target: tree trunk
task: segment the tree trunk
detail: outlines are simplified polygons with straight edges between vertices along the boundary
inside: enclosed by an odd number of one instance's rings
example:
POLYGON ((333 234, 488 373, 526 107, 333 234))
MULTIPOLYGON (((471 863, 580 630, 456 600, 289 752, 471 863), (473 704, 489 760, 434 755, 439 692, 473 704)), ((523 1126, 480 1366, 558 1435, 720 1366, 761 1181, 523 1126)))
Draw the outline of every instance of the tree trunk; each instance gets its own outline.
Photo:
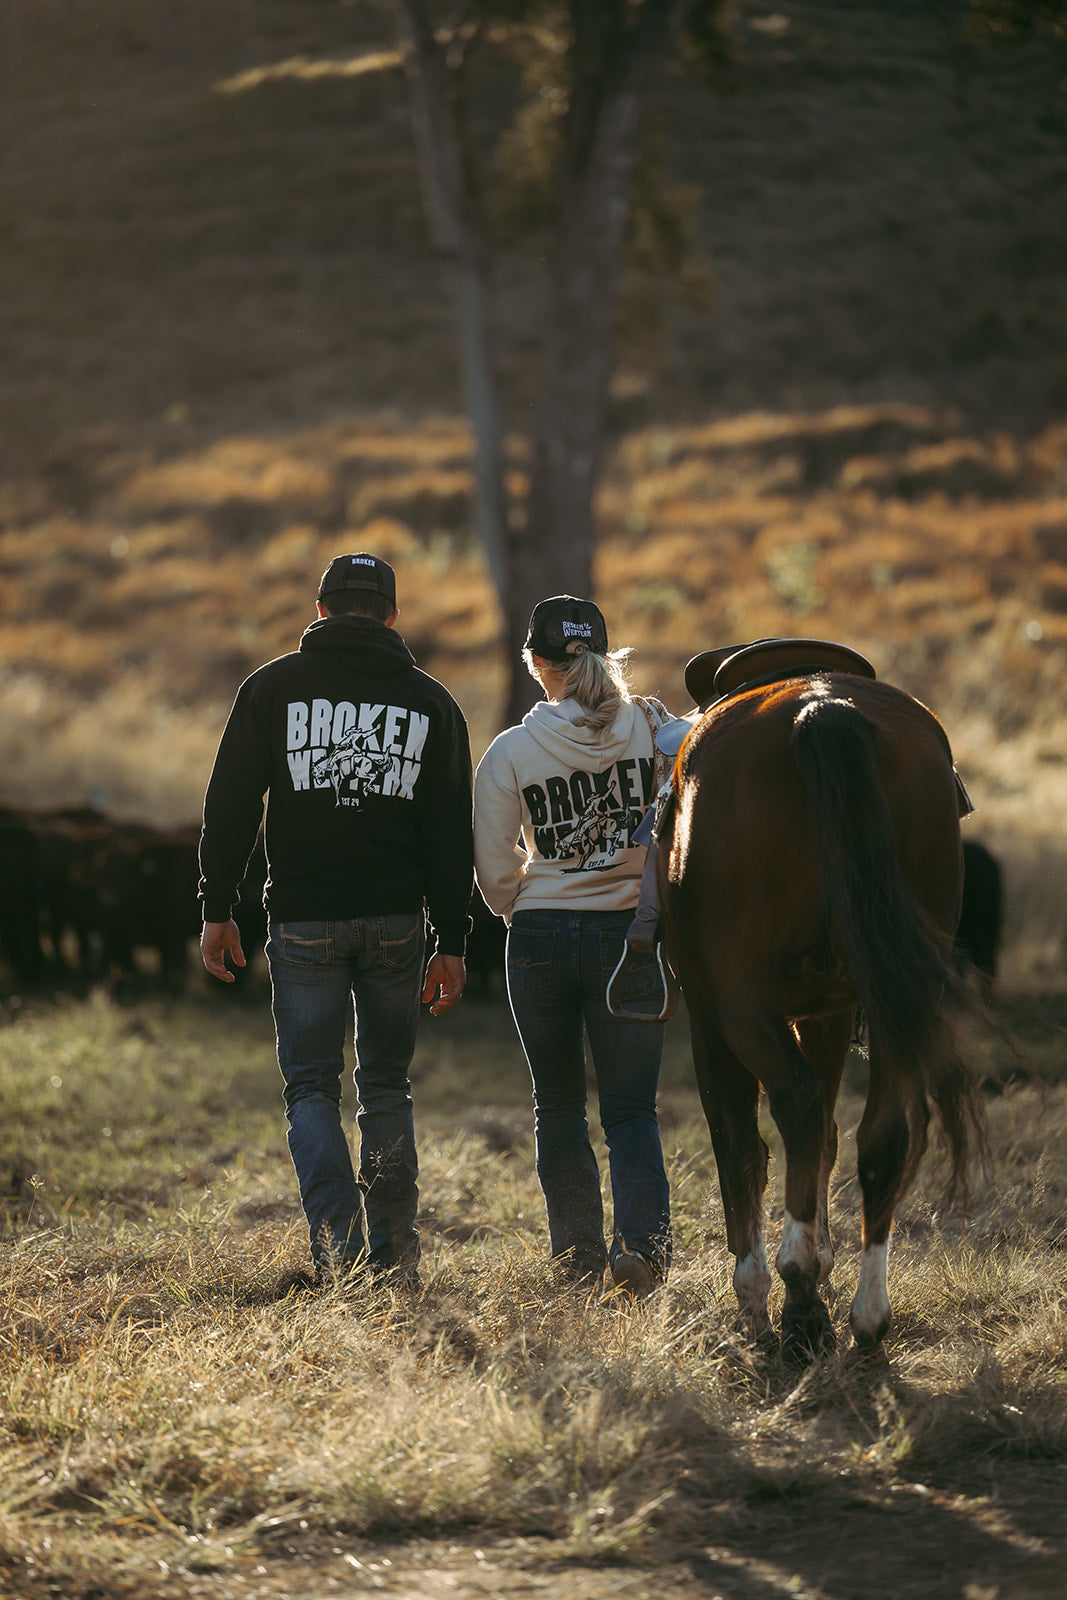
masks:
POLYGON ((503 429, 493 344, 489 260, 477 209, 470 166, 465 154, 460 120, 454 102, 447 60, 431 26, 422 0, 397 0, 405 26, 404 69, 408 85, 420 175, 434 243, 451 263, 465 396, 474 439, 476 525, 503 614, 507 615, 510 579, 504 475, 503 429))
MULTIPOLYGON (((627 4, 605 5, 602 0, 571 0, 575 58, 574 88, 568 118, 566 166, 537 422, 525 535, 515 543, 507 644, 514 655, 521 646, 532 605, 545 596, 565 592, 587 597, 592 589, 593 497, 603 458, 613 325, 630 188, 642 118, 652 81, 692 5, 692 0, 646 0, 637 24, 626 26, 627 4)), ((508 711, 509 722, 518 719, 533 700, 532 688, 518 680, 508 711)))
POLYGON ((405 33, 404 63, 424 198, 435 243, 453 265, 464 384, 475 444, 477 527, 504 618, 509 685, 506 721, 518 721, 536 696, 520 656, 531 608, 541 597, 560 592, 590 594, 593 543, 592 502, 603 453, 613 320, 633 169, 643 113, 653 79, 695 0, 644 0, 634 22, 630 0, 570 0, 574 85, 568 116, 565 167, 525 531, 508 538, 502 424, 493 342, 488 254, 476 204, 476 189, 445 51, 434 35, 424 0, 395 0, 405 33))

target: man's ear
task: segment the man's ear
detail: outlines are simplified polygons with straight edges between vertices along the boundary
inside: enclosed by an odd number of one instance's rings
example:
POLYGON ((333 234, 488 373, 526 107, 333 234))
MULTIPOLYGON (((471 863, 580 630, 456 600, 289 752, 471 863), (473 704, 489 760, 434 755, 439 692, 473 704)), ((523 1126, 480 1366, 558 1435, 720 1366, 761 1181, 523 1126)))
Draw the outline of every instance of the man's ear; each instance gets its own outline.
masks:
POLYGON ((395 608, 385 620, 385 625, 389 628, 394 628, 399 616, 399 608, 395 608))
POLYGON ((324 619, 329 615, 328 611, 325 609, 321 601, 316 601, 316 608, 318 619, 324 619))

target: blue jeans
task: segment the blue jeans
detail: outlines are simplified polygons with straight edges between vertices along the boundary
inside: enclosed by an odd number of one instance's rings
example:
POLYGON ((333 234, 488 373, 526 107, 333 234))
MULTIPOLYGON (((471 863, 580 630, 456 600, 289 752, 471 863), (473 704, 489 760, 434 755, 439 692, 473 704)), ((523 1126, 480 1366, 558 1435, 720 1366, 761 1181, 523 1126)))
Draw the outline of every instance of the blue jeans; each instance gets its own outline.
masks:
POLYGON ((415 1222, 418 1201, 416 1145, 408 1072, 416 1037, 425 951, 425 926, 422 912, 311 922, 270 922, 266 951, 270 967, 279 1064, 284 1082, 289 1148, 298 1181, 314 1259, 357 1260, 365 1255, 373 1268, 415 1267, 420 1252, 415 1222), (340 1112, 346 1023, 354 1002, 360 1162, 357 1182, 340 1112))
MULTIPOLYGON (((671 1253, 669 1194, 655 1105, 665 1027, 612 1018, 604 999, 607 982, 621 954, 632 911, 517 911, 508 934, 507 967, 510 1003, 533 1079, 537 1170, 547 1207, 552 1256, 567 1256, 569 1270, 578 1277, 602 1272, 623 1250, 643 1253, 661 1275, 667 1271, 671 1253), (596 1075, 600 1120, 608 1147, 614 1226, 610 1252, 606 1251, 599 1174, 588 1131, 583 1026, 588 1037, 596 1075)), ((632 1005, 659 985, 652 957, 632 958, 625 1002, 632 1005)))

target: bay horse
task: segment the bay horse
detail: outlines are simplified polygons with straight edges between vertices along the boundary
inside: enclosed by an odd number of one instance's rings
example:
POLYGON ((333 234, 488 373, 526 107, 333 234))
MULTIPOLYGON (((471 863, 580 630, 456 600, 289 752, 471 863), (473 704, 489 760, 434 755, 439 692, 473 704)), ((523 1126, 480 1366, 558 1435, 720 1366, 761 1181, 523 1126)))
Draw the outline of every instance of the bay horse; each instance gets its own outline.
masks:
POLYGON ((785 1288, 780 1345, 784 1356, 806 1360, 835 1343, 821 1291, 835 1263, 828 1225, 828 1188, 839 1145, 834 1108, 859 1006, 869 1034, 869 1086, 857 1140, 863 1215, 863 1264, 849 1322, 858 1347, 877 1352, 891 1324, 886 1265, 893 1214, 923 1155, 932 1101, 942 1122, 954 1191, 965 1190, 968 1153, 985 1147, 981 1095, 958 1045, 952 1009, 967 995, 950 961, 963 884, 959 816, 967 806, 944 732, 932 713, 906 693, 851 669, 813 668, 732 692, 705 711, 682 746, 675 767, 676 800, 659 836, 660 891, 667 947, 687 1004, 698 1089, 713 1141, 742 1326, 761 1343, 773 1339, 762 1213, 769 1153, 756 1125, 761 1084, 785 1148, 785 1215, 776 1266, 785 1288))

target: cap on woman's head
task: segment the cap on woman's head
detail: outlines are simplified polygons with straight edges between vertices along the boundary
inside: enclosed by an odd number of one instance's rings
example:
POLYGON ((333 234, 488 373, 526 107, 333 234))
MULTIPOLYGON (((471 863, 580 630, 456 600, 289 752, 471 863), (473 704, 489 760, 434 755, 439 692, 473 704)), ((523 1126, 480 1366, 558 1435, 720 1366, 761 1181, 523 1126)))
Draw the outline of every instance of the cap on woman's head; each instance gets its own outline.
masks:
POLYGON ((608 650, 608 638, 606 622, 599 608, 594 602, 564 595, 545 599, 537 604, 532 612, 525 646, 531 653, 549 661, 564 662, 585 649, 604 656, 608 650))
POLYGON ((363 589, 382 595, 396 608, 396 587, 395 574, 391 566, 382 559, 367 553, 339 555, 330 564, 321 579, 317 598, 322 601, 331 593, 342 590, 363 589))

